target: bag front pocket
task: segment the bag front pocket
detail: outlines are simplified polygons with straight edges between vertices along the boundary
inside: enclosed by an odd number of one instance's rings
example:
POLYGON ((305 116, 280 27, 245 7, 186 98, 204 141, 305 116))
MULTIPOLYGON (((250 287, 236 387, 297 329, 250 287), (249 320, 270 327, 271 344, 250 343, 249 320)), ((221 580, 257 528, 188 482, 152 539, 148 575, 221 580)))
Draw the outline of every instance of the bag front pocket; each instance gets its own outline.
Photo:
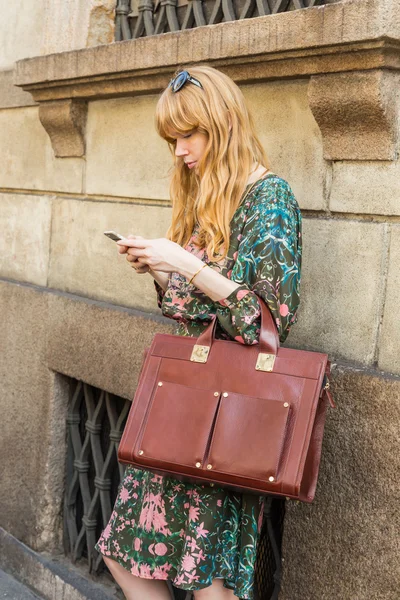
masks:
POLYGON ((160 381, 156 387, 144 425, 140 444, 139 453, 144 458, 150 458, 158 462, 183 465, 200 468, 212 428, 215 415, 217 410, 220 394, 212 391, 193 388, 166 381, 160 381))
POLYGON ((209 453, 207 460, 208 468, 217 472, 234 474, 246 478, 275 481, 278 475, 279 465, 283 450, 290 409, 289 403, 278 400, 265 399, 225 392, 222 396, 209 453))

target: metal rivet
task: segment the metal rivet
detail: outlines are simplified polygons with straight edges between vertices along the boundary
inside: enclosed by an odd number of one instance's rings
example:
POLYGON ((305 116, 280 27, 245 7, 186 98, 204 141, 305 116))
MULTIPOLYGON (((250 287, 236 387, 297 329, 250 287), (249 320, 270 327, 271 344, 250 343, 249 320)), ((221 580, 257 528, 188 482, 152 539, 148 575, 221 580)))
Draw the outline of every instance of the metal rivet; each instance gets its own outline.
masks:
POLYGON ((212 465, 210 464, 208 464, 207 467, 208 470, 211 470, 212 469, 212 465))
POLYGON ((144 451, 143 450, 139 450, 138 454, 141 455, 145 454, 144 453, 144 451))
POLYGON ((162 386, 164 384, 161 382, 162 381, 158 382, 158 386, 162 386))
POLYGON ((224 392, 223 395, 223 397, 228 397, 228 393, 226 392, 224 392))
POLYGON ((219 392, 214 392, 214 396, 216 397, 219 396, 219 392))
POLYGON ((210 483, 210 485, 209 483, 210 487, 214 487, 214 483, 210 483))
POLYGON ((289 407, 289 403, 286 402, 282 405, 286 408, 289 407))
POLYGON ((201 466, 201 463, 200 462, 196 462, 195 466, 198 468, 202 467, 201 466))
POLYGON ((269 479, 270 482, 274 482, 275 480, 276 479, 272 476, 270 476, 269 479))

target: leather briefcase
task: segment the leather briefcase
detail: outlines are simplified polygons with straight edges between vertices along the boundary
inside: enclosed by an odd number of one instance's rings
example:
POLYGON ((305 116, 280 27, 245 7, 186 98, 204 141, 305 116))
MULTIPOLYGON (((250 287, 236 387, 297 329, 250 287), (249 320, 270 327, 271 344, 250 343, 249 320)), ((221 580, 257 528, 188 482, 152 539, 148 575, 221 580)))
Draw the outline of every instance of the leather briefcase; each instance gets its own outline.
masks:
POLYGON ((237 491, 284 496, 310 502, 314 499, 320 461, 322 441, 328 400, 334 405, 328 388, 330 363, 327 354, 280 347, 278 334, 271 312, 260 298, 261 318, 260 344, 247 346, 237 342, 215 339, 216 318, 198 338, 161 334, 156 334, 144 360, 137 389, 118 450, 118 458, 122 462, 180 479, 226 487, 237 491))

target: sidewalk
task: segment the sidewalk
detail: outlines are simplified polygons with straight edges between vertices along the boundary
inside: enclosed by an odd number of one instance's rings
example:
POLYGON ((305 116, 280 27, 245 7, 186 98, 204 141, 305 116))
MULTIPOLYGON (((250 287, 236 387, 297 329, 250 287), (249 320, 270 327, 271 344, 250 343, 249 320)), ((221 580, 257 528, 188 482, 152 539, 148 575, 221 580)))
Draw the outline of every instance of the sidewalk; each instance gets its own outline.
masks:
POLYGON ((11 576, 6 573, 0 569, 0 599, 17 600, 40 600, 40 597, 36 595, 32 592, 26 587, 11 576))

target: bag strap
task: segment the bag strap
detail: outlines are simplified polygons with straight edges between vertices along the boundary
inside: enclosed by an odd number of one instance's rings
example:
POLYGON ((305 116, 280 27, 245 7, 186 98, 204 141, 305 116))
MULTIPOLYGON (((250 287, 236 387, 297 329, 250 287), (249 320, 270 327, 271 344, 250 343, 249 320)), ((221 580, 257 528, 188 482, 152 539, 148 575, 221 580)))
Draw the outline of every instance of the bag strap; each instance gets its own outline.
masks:
MULTIPOLYGON (((267 306, 261 298, 257 295, 261 313, 261 326, 259 340, 260 350, 256 366, 256 370, 267 371, 271 371, 280 345, 278 333, 272 314, 267 306)), ((215 339, 215 334, 217 318, 215 316, 213 320, 199 337, 193 351, 192 360, 201 362, 205 362, 215 339)))

